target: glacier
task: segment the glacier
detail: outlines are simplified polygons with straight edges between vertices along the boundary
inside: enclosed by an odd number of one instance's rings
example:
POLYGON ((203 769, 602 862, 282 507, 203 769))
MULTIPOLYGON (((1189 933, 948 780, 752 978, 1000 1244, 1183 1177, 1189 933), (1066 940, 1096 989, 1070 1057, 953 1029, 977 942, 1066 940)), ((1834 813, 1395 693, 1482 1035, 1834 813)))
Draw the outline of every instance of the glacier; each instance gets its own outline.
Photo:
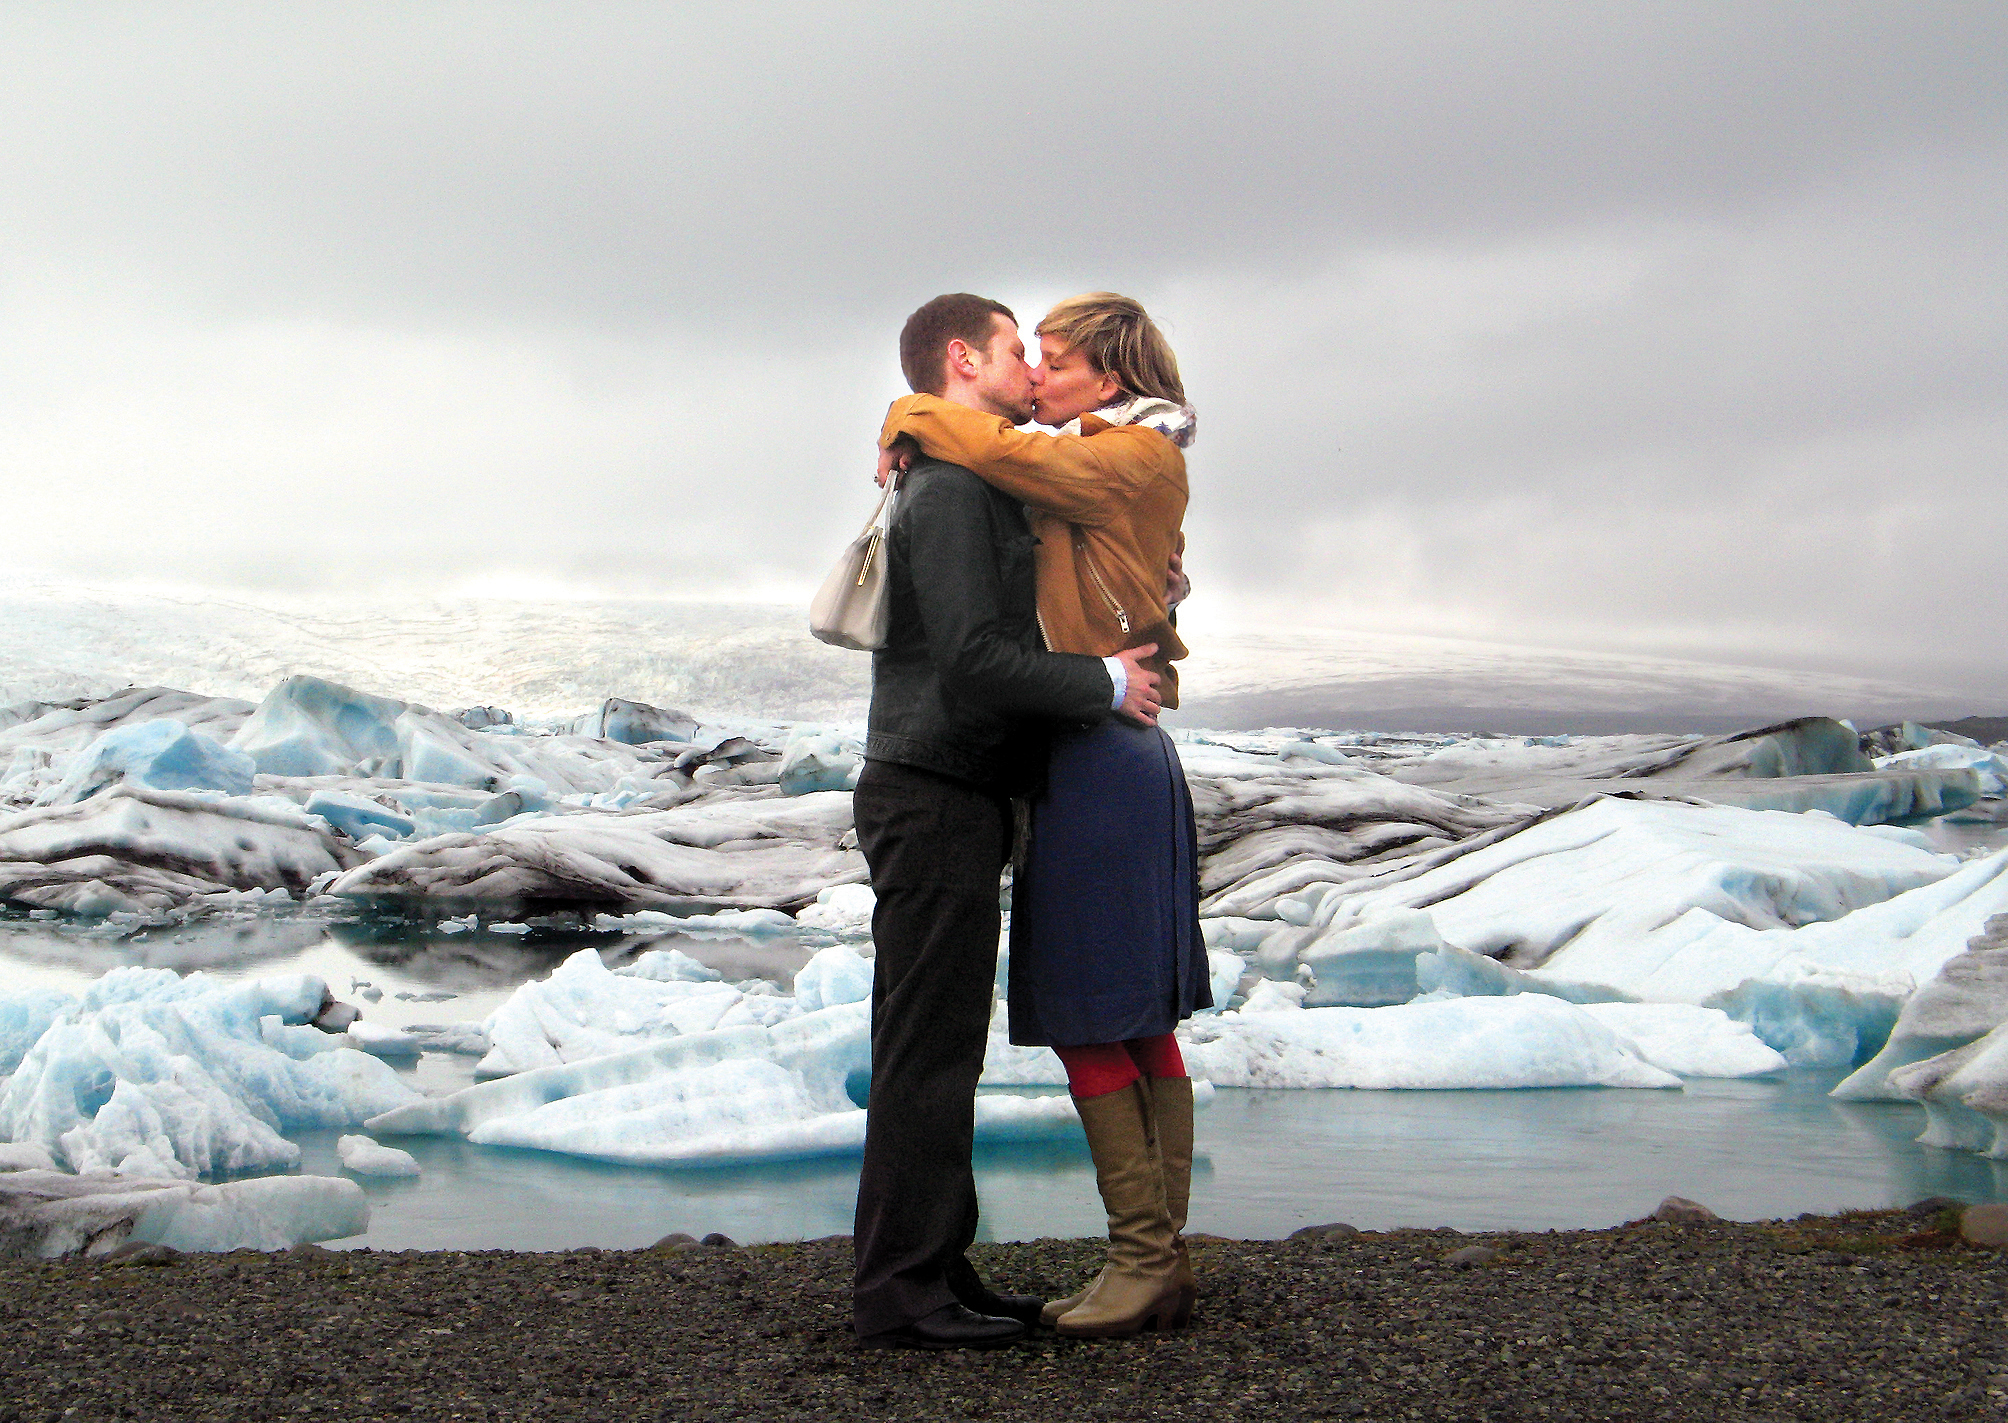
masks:
POLYGON ((336 1036, 311 1025, 333 1001, 324 981, 306 974, 232 982, 160 969, 120 968, 107 973, 49 1022, 0 1087, 0 1138, 37 1145, 68 1170, 185 1179, 288 1168, 299 1164, 299 1149, 282 1134, 288 1128, 353 1124, 419 1096, 376 1057, 341 1046, 336 1036))

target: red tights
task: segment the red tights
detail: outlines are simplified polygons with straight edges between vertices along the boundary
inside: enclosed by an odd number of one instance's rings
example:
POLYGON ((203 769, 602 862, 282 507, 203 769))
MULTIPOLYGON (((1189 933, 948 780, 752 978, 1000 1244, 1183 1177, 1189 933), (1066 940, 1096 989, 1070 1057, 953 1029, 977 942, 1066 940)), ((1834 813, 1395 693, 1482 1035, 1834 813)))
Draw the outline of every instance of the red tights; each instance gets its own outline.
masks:
POLYGON ((1058 1047, 1054 1049, 1067 1069, 1070 1094, 1077 1098, 1089 1098, 1120 1090, 1143 1076, 1171 1078, 1188 1075, 1175 1039, 1170 1033, 1123 1042, 1058 1047))

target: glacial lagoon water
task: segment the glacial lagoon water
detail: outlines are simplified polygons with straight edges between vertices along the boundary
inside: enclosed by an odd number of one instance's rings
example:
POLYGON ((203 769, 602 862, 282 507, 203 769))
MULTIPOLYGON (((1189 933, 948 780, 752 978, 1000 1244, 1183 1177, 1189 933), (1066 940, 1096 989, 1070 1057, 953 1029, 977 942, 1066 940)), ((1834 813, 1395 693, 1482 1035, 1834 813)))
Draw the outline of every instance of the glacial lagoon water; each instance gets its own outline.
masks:
MULTIPOLYGON (((1908 1103, 1837 1103, 1826 1096, 1840 1070, 1741 1081, 1691 1080, 1682 1092, 1579 1089, 1423 1092, 1221 1091, 1199 1118, 1191 1229, 1238 1237, 1277 1237, 1306 1224, 1343 1220, 1361 1228, 1446 1225, 1466 1230, 1601 1227, 1645 1214, 1667 1193, 1692 1197, 1735 1219, 1908 1203, 1929 1195, 2008 1201, 2008 1164, 1915 1145, 1923 1112, 1908 1103)), ((673 1231, 722 1232, 745 1243, 848 1233, 856 1181, 854 1158, 748 1168, 640 1169, 440 1138, 397 1138, 424 1168, 417 1181, 362 1181, 374 1209, 369 1233, 339 1244, 380 1249, 634 1247, 673 1231)), ((542 975, 583 941, 263 920, 90 939, 16 919, 0 924, 0 983, 42 982, 73 990, 115 964, 134 963, 242 977, 312 971, 385 1025, 486 1017, 521 980, 542 975)), ((988 1149, 976 1161, 985 1239, 1099 1235, 1103 1227, 1085 1146, 1059 1144, 988 1149)), ((785 981, 808 955, 792 945, 720 936, 674 936, 622 948, 676 947, 736 978, 759 975, 785 981)), ((425 1091, 447 1090, 471 1080, 471 1059, 428 1054, 405 1072, 425 1091)), ((298 1134, 306 1173, 339 1174, 334 1130, 298 1134)))

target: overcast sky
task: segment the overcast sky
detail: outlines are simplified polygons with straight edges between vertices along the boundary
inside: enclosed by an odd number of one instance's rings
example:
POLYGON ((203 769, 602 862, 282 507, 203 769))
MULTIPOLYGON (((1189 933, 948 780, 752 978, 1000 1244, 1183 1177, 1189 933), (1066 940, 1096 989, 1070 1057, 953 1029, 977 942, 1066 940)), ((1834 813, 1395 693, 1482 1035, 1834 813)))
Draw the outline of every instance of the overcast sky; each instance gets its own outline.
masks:
POLYGON ((1051 301, 1093 287, 1138 295, 1167 327, 1201 416, 1189 522, 1200 622, 1353 627, 2008 683, 1999 572, 2008 537, 2008 8, 1991 3, 975 5, 348 4, 8 5, 0 18, 0 464, 10 560, 29 576, 240 591, 800 596, 868 511, 871 436, 900 383, 893 345, 905 313, 942 289, 995 294, 1032 323, 1051 301))

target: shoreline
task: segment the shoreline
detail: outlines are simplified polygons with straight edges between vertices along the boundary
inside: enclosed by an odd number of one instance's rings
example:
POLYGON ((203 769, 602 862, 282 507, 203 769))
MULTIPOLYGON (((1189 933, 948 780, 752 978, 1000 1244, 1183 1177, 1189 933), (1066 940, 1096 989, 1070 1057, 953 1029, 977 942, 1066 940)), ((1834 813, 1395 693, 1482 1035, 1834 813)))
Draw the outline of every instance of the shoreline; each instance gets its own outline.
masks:
MULTIPOLYGON (((2008 1252, 1966 1244, 1942 1202, 1764 1222, 1631 1223, 1602 1230, 1531 1232, 1408 1229, 1263 1241, 1193 1238, 1203 1297, 1190 1330, 1123 1341, 1072 1341, 1049 1335, 993 1353, 864 1350, 848 1331, 849 1241, 839 1238, 780 1245, 550 1252, 321 1250, 174 1256, 165 1264, 0 1261, 0 1315, 10 1344, 0 1365, 0 1418, 252 1419, 276 1416, 437 1419, 824 1419, 844 1413, 912 1419, 1231 1418, 1826 1418, 1842 1409, 1880 1419, 1972 1419, 2008 1407, 2008 1346, 1998 1325, 2008 1298, 2008 1252)), ((1044 1240, 974 1246, 970 1256, 998 1286, 1052 1295, 1074 1289, 1100 1259, 1098 1240, 1044 1240)))

